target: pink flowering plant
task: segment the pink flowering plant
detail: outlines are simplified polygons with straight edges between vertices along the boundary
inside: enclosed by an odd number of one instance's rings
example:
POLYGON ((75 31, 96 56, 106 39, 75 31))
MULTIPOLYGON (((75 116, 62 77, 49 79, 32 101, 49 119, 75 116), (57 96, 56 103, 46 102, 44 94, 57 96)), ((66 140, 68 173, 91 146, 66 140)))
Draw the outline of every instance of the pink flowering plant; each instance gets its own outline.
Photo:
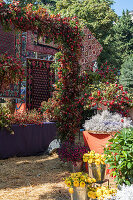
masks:
POLYGON ((65 141, 65 142, 61 144, 60 148, 58 149, 58 153, 60 160, 64 162, 64 163, 66 162, 70 162, 74 165, 76 166, 76 162, 82 161, 83 159, 84 152, 85 153, 87 153, 89 149, 88 148, 87 146, 82 146, 81 143, 73 144, 68 141, 65 141))
POLYGON ((22 66, 22 64, 20 60, 15 58, 11 56, 9 56, 5 53, 0 56, 0 87, 2 91, 6 89, 11 85, 9 84, 14 84, 14 83, 18 84, 20 80, 22 80, 24 76, 24 70, 22 66))
POLYGON ((45 120, 44 116, 41 113, 34 109, 35 110, 29 111, 17 112, 13 114, 9 114, 7 117, 9 121, 10 119, 10 123, 11 125, 14 124, 22 125, 26 126, 28 124, 36 124, 41 125, 45 120))
POLYGON ((119 84, 115 83, 112 83, 106 82, 104 83, 99 83, 99 85, 97 87, 93 86, 91 90, 91 92, 88 96, 87 104, 85 105, 86 109, 91 108, 95 106, 97 106, 98 110, 102 110, 103 105, 104 106, 107 106, 108 110, 112 111, 113 112, 117 112, 121 114, 123 116, 128 116, 130 106, 131 108, 133 104, 133 97, 126 91, 124 91, 123 86, 119 84))

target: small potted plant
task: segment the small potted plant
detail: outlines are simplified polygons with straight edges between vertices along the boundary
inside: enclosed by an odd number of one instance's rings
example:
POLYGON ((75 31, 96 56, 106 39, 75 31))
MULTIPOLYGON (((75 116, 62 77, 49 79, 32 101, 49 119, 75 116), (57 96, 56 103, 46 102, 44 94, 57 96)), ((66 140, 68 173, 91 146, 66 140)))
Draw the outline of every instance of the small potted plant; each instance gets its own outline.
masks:
POLYGON ((83 155, 89 151, 87 150, 89 150, 87 146, 84 146, 80 144, 82 143, 73 144, 67 141, 63 143, 62 143, 59 149, 58 148, 58 153, 60 160, 64 162, 65 163, 71 163, 72 165, 72 170, 76 172, 77 171, 81 171, 82 165, 83 155))
POLYGON ((83 156, 83 162, 87 162, 88 164, 88 170, 89 176, 95 178, 97 182, 102 182, 104 180, 105 174, 106 165, 105 164, 105 160, 106 158, 104 154, 95 153, 95 151, 90 151, 92 152, 85 153, 83 156))
POLYGON ((83 134, 85 145, 89 145, 90 150, 93 150, 98 153, 103 153, 104 149, 105 146, 109 139, 113 138, 112 137, 115 133, 123 128, 127 128, 133 126, 133 123, 131 119, 126 117, 122 117, 120 114, 116 113, 110 113, 110 112, 106 110, 99 114, 98 114, 94 116, 89 120, 86 120, 84 125, 83 126, 85 130, 84 132, 83 130, 83 134))
POLYGON ((65 178, 65 183, 69 188, 69 192, 71 195, 71 200, 79 200, 77 199, 83 200, 87 200, 87 186, 90 185, 88 186, 92 187, 92 183, 94 183, 97 181, 93 178, 90 178, 85 172, 85 174, 81 172, 76 172, 78 173, 72 173, 69 177, 65 178))

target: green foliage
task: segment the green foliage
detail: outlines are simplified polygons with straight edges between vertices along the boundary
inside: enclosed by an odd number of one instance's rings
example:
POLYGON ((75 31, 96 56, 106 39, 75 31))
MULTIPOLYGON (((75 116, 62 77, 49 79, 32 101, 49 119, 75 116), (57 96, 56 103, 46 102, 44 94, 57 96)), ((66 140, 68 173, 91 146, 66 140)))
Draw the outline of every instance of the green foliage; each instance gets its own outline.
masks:
POLYGON ((113 34, 113 21, 116 21, 117 17, 117 16, 114 12, 110 7, 113 2, 114 1, 104 0, 81 0, 83 1, 77 0, 58 0, 56 4, 56 12, 59 13, 64 16, 71 17, 77 16, 82 24, 87 26, 103 47, 103 50, 99 57, 99 62, 103 64, 106 60, 111 61, 114 65, 113 61, 114 59, 114 55, 112 57, 112 52, 114 53, 114 49, 112 49, 110 43, 111 45, 110 40, 112 40, 113 34))
MULTIPOLYGON (((21 0, 20 2, 19 0, 19 5, 22 7, 26 6, 28 4, 32 4, 36 6, 38 5, 42 5, 42 1, 40 0, 21 0)), ((8 4, 13 3, 13 0, 6 0, 4 1, 8 4)))
MULTIPOLYGON (((36 9, 39 5, 40 5, 44 7, 46 6, 48 9, 54 10, 56 5, 56 0, 21 0, 19 3, 20 6, 23 7, 24 7, 28 4, 33 4, 36 9)), ((13 0, 5 0, 6 3, 9 4, 13 2, 13 0)))
POLYGON ((121 74, 119 78, 120 83, 123 85, 124 89, 130 92, 131 93, 133 93, 133 53, 132 55, 128 57, 126 61, 122 64, 121 69, 121 74))
POLYGON ((0 129, 6 128, 6 130, 8 130, 11 134, 15 134, 14 133, 10 127, 10 121, 7 116, 11 113, 10 112, 9 108, 5 105, 0 104, 0 129))
POLYGON ((113 41, 114 49, 116 49, 117 62, 119 66, 126 61, 127 57, 128 56, 132 54, 133 54, 133 23, 130 16, 128 11, 124 12, 123 10, 123 13, 121 17, 119 19, 114 26, 114 39, 113 41))
POLYGON ((110 143, 107 148, 105 148, 104 152, 107 156, 106 163, 108 163, 110 165, 110 169, 113 169, 112 175, 116 177, 115 180, 116 180, 118 184, 122 185, 123 183, 127 185, 129 185, 133 183, 133 128, 131 128, 125 129, 127 128, 123 129, 119 132, 117 132, 113 138, 109 140, 110 143))

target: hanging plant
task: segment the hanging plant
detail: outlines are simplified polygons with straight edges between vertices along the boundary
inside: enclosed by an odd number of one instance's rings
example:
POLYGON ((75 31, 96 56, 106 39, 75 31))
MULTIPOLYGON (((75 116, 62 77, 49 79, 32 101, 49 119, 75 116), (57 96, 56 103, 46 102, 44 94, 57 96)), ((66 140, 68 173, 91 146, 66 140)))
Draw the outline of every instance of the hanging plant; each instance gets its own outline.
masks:
POLYGON ((2 92, 7 89, 9 88, 10 84, 18 84, 21 79, 22 81, 22 79, 24 75, 24 69, 23 69, 21 61, 11 56, 9 56, 5 53, 0 56, 0 87, 2 92))

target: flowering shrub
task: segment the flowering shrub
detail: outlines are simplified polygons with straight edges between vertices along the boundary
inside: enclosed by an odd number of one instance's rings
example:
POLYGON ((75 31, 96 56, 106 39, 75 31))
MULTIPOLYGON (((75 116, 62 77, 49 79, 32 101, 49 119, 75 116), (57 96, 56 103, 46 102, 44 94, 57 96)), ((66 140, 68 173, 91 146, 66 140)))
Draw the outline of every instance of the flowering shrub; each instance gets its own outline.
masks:
POLYGON ((10 127, 10 120, 8 118, 9 113, 10 115, 10 110, 5 106, 0 105, 0 129, 7 128, 5 129, 11 133, 11 134, 15 134, 14 133, 10 127))
POLYGON ((88 197, 94 199, 98 198, 96 199, 101 199, 102 200, 108 198, 109 200, 111 196, 116 193, 116 189, 110 189, 107 187, 101 186, 103 187, 90 187, 89 185, 88 190, 88 197))
POLYGON ((109 110, 113 112, 117 112, 123 115, 124 116, 128 116, 129 108, 132 107, 133 103, 133 99, 132 95, 128 94, 128 92, 123 90, 123 86, 116 83, 111 83, 107 82, 105 83, 100 83, 97 87, 93 86, 89 95, 86 106, 85 105, 86 109, 91 108, 95 106, 99 107, 98 108, 98 110, 102 110, 102 107, 103 105, 108 107, 108 111, 109 110))
POLYGON ((106 161, 110 166, 110 169, 113 169, 112 175, 114 176, 118 184, 122 185, 123 183, 127 185, 129 185, 133 183, 133 128, 127 128, 129 129, 124 128, 119 132, 116 133, 114 137, 109 140, 110 144, 106 147, 104 152, 106 155, 107 156, 106 161))
POLYGON ((71 143, 67 141, 63 143, 62 144, 61 146, 58 150, 58 154, 61 161, 66 162, 72 162, 72 164, 76 166, 76 162, 81 161, 82 161, 84 153, 88 152, 88 147, 84 146, 83 147, 80 143, 76 144, 71 144, 71 143))
POLYGON ((73 187, 80 187, 84 188, 87 184, 92 185, 92 183, 96 182, 97 181, 93 178, 91 178, 87 175, 89 174, 83 174, 82 172, 78 172, 76 173, 72 173, 71 176, 67 177, 66 179, 65 177, 65 183, 69 188, 70 186, 69 191, 71 193, 73 193, 73 187))
POLYGON ((119 114, 118 113, 114 113, 114 114, 109 112, 109 111, 106 110, 104 111, 100 114, 98 114, 92 117, 93 118, 89 120, 85 120, 85 124, 83 126, 85 129, 86 130, 99 131, 104 133, 108 132, 112 132, 121 130, 123 128, 127 128, 131 126, 133 126, 133 124, 132 120, 129 119, 131 118, 123 117, 119 114))
POLYGON ((57 120, 57 116, 59 116, 60 109, 59 100, 59 95, 57 91, 54 91, 53 93, 53 97, 51 98, 49 98, 47 102, 45 101, 44 100, 41 104, 40 110, 41 108, 41 112, 43 112, 44 117, 45 115, 46 120, 50 121, 53 120, 57 120))
POLYGON ((118 77, 117 78, 118 74, 118 71, 113 65, 109 64, 107 62, 105 63, 99 67, 96 71, 99 75, 99 79, 101 83, 102 82, 104 83, 108 81, 108 82, 112 83, 116 82, 118 77))
POLYGON ((96 165, 103 164, 104 166, 106 157, 104 154, 95 153, 95 151, 91 150, 93 151, 84 154, 83 157, 83 162, 88 162, 90 164, 95 163, 96 165))
POLYGON ((38 124, 38 125, 42 124, 45 120, 45 119, 42 114, 36 111, 37 110, 34 110, 30 111, 24 111, 20 113, 21 112, 17 112, 13 114, 8 114, 7 119, 10 120, 10 124, 26 125, 27 124, 38 124))
POLYGON ((11 56, 6 55, 8 54, 2 54, 4 55, 0 55, 0 87, 2 91, 5 89, 6 89, 11 85, 9 84, 18 83, 24 76, 24 69, 23 69, 21 61, 11 56))

